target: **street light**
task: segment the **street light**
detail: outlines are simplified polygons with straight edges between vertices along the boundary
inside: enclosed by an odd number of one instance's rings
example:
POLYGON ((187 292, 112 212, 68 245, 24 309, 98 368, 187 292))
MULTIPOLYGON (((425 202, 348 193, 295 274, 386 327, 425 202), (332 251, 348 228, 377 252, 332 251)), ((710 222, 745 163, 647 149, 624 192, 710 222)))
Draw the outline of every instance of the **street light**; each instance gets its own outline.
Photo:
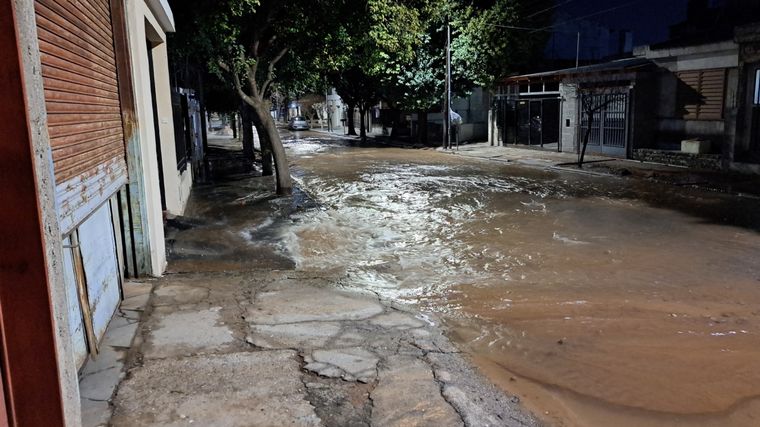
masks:
POLYGON ((450 23, 447 18, 447 29, 446 52, 446 66, 445 89, 443 116, 443 149, 445 150, 450 148, 450 122, 451 100, 451 63, 450 40, 450 23))

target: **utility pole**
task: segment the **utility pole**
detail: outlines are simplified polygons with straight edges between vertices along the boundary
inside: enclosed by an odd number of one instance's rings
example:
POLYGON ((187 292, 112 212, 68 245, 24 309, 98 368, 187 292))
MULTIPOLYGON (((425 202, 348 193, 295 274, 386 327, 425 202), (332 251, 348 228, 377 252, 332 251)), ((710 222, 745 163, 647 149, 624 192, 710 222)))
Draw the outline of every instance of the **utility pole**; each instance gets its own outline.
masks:
POLYGON ((576 52, 576 61, 575 68, 577 69, 579 66, 579 61, 580 41, 580 31, 577 32, 576 52))
POLYGON ((450 43, 450 23, 447 22, 446 60, 445 94, 443 118, 443 150, 450 148, 450 113, 451 91, 451 66, 450 43))

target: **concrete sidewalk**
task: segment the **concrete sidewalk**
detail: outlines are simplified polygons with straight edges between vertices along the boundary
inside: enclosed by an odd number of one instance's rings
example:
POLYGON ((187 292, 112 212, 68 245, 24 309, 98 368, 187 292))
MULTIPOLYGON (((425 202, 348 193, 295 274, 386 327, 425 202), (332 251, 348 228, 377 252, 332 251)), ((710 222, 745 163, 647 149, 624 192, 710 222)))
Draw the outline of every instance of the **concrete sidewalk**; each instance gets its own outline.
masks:
POLYGON ((591 155, 585 155, 583 169, 577 167, 577 154, 510 146, 492 146, 487 143, 464 144, 457 149, 444 151, 453 155, 459 155, 526 166, 560 170, 569 172, 612 177, 623 177, 648 180, 666 184, 731 194, 742 197, 760 198, 760 176, 707 170, 699 170, 676 166, 591 155))
POLYGON ((409 312, 383 304, 376 297, 342 291, 336 278, 316 277, 292 271, 176 274, 159 280, 154 290, 149 313, 141 322, 141 333, 124 381, 115 396, 112 426, 180 425, 253 426, 306 425, 441 426, 536 425, 512 401, 474 372, 455 348, 428 321, 409 312))
POLYGON ((508 396, 484 379, 442 334, 436 321, 380 299, 375 294, 350 291, 349 277, 327 272, 300 272, 278 249, 277 225, 293 211, 311 206, 303 194, 296 192, 292 198, 273 198, 271 177, 235 174, 195 188, 185 217, 172 219, 169 224, 170 274, 143 284, 153 289, 143 298, 136 335, 130 349, 121 348, 113 366, 96 371, 105 377, 88 376, 93 390, 85 425, 144 426, 281 426, 288 425, 311 426, 533 426, 539 423, 521 407, 516 397, 508 396))

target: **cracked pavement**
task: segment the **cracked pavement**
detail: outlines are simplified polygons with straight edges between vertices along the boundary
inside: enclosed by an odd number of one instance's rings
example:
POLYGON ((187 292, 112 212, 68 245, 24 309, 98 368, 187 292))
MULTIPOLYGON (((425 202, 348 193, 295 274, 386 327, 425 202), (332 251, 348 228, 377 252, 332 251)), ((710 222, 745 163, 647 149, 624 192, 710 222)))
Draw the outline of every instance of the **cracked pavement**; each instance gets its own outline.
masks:
POLYGON ((435 321, 349 285, 345 273, 300 271, 277 247, 277 239, 269 235, 268 220, 287 221, 290 213, 314 203, 298 192, 291 198, 275 199, 265 196, 270 183, 264 178, 239 173, 211 185, 195 187, 185 217, 169 219, 170 274, 155 281, 135 339, 126 359, 126 373, 109 403, 113 412, 110 426, 185 426, 189 425, 240 426, 534 426, 539 424, 518 402, 487 381, 445 337, 435 321))
POLYGON ((113 401, 114 413, 111 423, 116 426, 185 425, 248 426, 303 425, 441 426, 536 425, 514 401, 483 379, 435 327, 399 307, 384 303, 375 296, 342 290, 339 277, 316 277, 295 271, 173 274, 157 281, 128 365, 126 379, 121 383, 113 401))

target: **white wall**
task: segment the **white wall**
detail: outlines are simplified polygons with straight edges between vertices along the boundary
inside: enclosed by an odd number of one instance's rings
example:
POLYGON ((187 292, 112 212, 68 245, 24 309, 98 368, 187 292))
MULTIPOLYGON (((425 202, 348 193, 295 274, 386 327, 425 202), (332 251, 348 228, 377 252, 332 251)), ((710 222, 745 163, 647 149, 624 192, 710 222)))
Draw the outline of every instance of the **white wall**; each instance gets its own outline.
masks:
POLYGON ((133 88, 135 92, 135 112, 139 129, 140 153, 142 160, 141 176, 131 178, 141 180, 145 195, 146 221, 145 238, 149 240, 150 252, 150 273, 155 276, 161 275, 166 267, 166 262, 162 208, 161 204, 155 132, 149 70, 146 24, 151 14, 143 0, 127 0, 126 9, 132 71, 133 77, 133 88))
MULTIPOLYGON (((167 48, 166 43, 162 43, 152 49, 156 91, 156 100, 159 122, 164 181, 166 200, 166 208, 169 213, 175 215, 181 215, 184 211, 189 196, 192 183, 192 173, 190 162, 182 173, 177 170, 174 122, 171 101, 171 94, 167 48)), ((165 39, 165 34, 159 34, 160 38, 165 39)))

